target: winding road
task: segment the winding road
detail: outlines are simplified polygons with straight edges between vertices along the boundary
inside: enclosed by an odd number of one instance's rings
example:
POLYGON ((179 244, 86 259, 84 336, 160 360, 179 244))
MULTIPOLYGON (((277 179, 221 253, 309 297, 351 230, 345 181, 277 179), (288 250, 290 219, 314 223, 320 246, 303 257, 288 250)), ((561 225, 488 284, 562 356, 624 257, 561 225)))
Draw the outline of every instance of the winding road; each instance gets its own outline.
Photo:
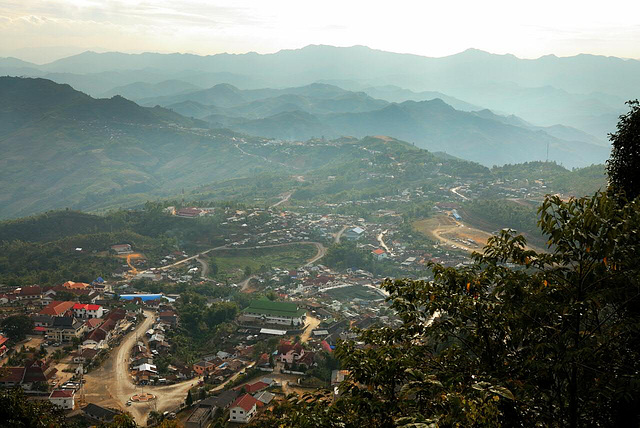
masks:
POLYGON ((149 412, 156 410, 160 412, 175 409, 185 400, 188 390, 198 382, 197 378, 167 386, 149 386, 141 387, 134 384, 130 375, 129 364, 130 353, 139 336, 143 335, 152 325, 156 315, 150 311, 144 311, 147 318, 125 337, 119 346, 112 350, 107 360, 98 368, 85 376, 86 382, 84 388, 87 402, 130 412, 140 426, 145 426, 149 412), (144 390, 157 396, 156 400, 145 403, 134 403, 130 406, 125 405, 131 396, 144 390))

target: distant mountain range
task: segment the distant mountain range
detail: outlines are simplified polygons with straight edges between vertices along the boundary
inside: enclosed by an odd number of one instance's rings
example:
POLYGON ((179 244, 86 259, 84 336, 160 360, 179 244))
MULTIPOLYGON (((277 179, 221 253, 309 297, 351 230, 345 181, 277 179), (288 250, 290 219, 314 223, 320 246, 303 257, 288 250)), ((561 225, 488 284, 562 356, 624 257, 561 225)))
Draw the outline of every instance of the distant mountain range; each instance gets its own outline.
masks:
MULTIPOLYGON (((443 151, 455 156, 489 165, 551 159, 570 167, 583 166, 604 161, 609 153, 606 143, 580 130, 561 125, 546 127, 535 126, 514 115, 506 116, 498 115, 488 110, 458 111, 438 98, 425 101, 407 101, 395 103, 373 98, 366 93, 348 91, 333 85, 315 83, 307 86, 281 89, 242 90, 229 84, 220 84, 204 90, 140 100, 148 106, 161 105, 183 115, 207 121, 213 128, 227 128, 257 136, 294 140, 304 140, 315 137, 335 138, 346 135, 361 138, 368 135, 390 135, 414 143, 419 147, 434 151, 443 151)), ((386 90, 396 91, 393 87, 386 90)))
POLYGON ((67 83, 94 96, 122 95, 135 100, 180 94, 189 89, 190 84, 204 89, 223 82, 244 89, 296 87, 322 82, 391 102, 418 101, 439 98, 457 109, 469 111, 487 108, 504 115, 514 114, 537 126, 567 125, 591 134, 602 142, 613 129, 618 116, 625 111, 624 101, 640 97, 640 61, 591 55, 567 57, 545 56, 534 60, 520 59, 512 55, 497 55, 472 49, 451 56, 436 58, 386 52, 359 46, 345 48, 312 45, 298 50, 285 50, 272 54, 249 53, 240 55, 222 54, 206 56, 150 53, 136 54, 86 52, 43 65, 38 65, 11 58, 0 59, 0 75, 45 77, 60 83, 67 83))
MULTIPOLYGON (((0 77, 0 179, 0 217, 18 216, 58 208, 97 210, 141 204, 150 199, 174 196, 186 188, 190 190, 233 178, 255 176, 262 173, 277 174, 305 173, 329 165, 362 161, 363 144, 383 144, 384 150, 421 151, 412 145, 386 137, 382 140, 343 138, 346 143, 298 143, 291 145, 268 140, 264 136, 302 140, 311 136, 330 138, 340 136, 392 135, 407 140, 419 147, 448 153, 438 157, 444 162, 454 162, 452 155, 490 165, 544 159, 549 145, 549 157, 570 166, 586 165, 606 159, 609 148, 582 141, 569 141, 553 135, 589 139, 579 131, 564 127, 540 129, 517 117, 497 115, 487 110, 467 112, 457 110, 438 99, 428 101, 393 103, 373 98, 362 92, 351 92, 332 85, 318 84, 282 89, 241 90, 226 84, 187 93, 163 97, 162 101, 171 103, 175 111, 160 106, 143 107, 118 95, 105 99, 95 99, 66 85, 44 79, 0 77), (207 106, 189 98, 218 103, 207 106), (177 111, 194 114, 187 118, 177 111)), ((456 167, 469 163, 457 161, 456 167)))

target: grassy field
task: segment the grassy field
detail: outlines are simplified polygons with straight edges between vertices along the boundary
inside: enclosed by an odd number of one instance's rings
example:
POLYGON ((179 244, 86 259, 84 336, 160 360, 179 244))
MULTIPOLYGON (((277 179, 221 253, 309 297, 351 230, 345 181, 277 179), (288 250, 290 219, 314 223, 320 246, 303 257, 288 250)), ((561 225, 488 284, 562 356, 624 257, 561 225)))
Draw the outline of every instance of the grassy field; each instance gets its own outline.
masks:
POLYGON ((353 286, 333 289, 326 292, 327 295, 339 301, 343 302, 347 302, 351 301, 356 298, 364 300, 380 300, 385 298, 382 295, 375 291, 367 287, 362 286, 358 285, 353 286))
POLYGON ((238 281, 245 278, 245 270, 248 265, 252 273, 256 273, 260 271, 262 267, 271 268, 290 269, 294 269, 303 265, 316 254, 316 246, 308 244, 293 244, 286 246, 257 249, 235 249, 220 251, 211 254, 209 258, 210 264, 215 263, 218 267, 218 273, 214 278, 222 279, 227 278, 231 281, 238 281))

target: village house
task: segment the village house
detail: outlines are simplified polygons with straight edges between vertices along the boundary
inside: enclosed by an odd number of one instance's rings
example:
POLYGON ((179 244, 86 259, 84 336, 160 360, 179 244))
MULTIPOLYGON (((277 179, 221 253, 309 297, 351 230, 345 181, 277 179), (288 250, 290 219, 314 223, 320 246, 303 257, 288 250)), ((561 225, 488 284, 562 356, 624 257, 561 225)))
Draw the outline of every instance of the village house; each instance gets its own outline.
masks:
POLYGON ((34 300, 42 298, 42 288, 36 284, 32 286, 28 286, 17 289, 15 294, 16 300, 20 301, 29 300, 34 300))
POLYGON ((39 315, 46 315, 54 317, 59 317, 66 316, 72 309, 76 302, 68 301, 52 301, 39 312, 39 315))
POLYGON ((280 361, 285 362, 291 364, 295 361, 300 359, 304 355, 305 351, 300 343, 293 344, 289 341, 282 340, 278 348, 278 357, 280 361))
POLYGON ((86 407, 82 409, 85 415, 90 418, 102 422, 109 423, 113 422, 115 416, 119 414, 114 410, 102 407, 92 403, 89 403, 86 407))
POLYGON ((86 283, 81 283, 72 281, 68 281, 64 283, 63 282, 62 286, 64 289, 71 290, 85 290, 89 289, 90 285, 86 283))
POLYGON ((86 331, 89 333, 93 331, 100 326, 103 322, 104 321, 100 318, 89 318, 91 319, 87 319, 85 323, 86 331))
POLYGON ((185 423, 185 428, 203 428, 207 427, 211 418, 213 413, 216 409, 216 407, 211 407, 207 406, 199 405, 190 415, 185 423))
POLYGON ((262 407, 263 403, 248 394, 244 394, 231 404, 229 421, 236 423, 249 423, 256 414, 258 407, 262 407))
POLYGON ((203 360, 198 362, 193 365, 193 370, 199 375, 203 375, 211 373, 216 369, 217 365, 214 361, 205 361, 203 360))
POLYGON ((80 338, 85 330, 85 325, 83 322, 72 317, 54 317, 52 325, 46 328, 46 332, 48 340, 54 340, 60 342, 69 342, 76 338, 80 338))
POLYGON ((388 258, 388 254, 382 249, 380 248, 378 248, 374 250, 373 249, 372 254, 375 260, 380 261, 381 261, 388 258))
POLYGON ((90 347, 96 349, 101 348, 105 348, 109 339, 110 339, 113 331, 115 329, 116 323, 113 319, 107 319, 97 328, 92 331, 86 338, 83 342, 83 346, 90 347))
POLYGON ((49 400, 52 404, 61 408, 65 410, 73 410, 75 405, 74 401, 75 395, 75 391, 70 389, 66 389, 62 390, 53 390, 49 396, 49 400))
POLYGON ((76 303, 73 307, 74 315, 78 318, 86 319, 95 318, 102 318, 104 313, 104 309, 100 305, 92 304, 86 304, 76 303))
POLYGON ((158 313, 158 320, 169 325, 173 327, 173 326, 177 325, 177 315, 174 311, 170 310, 158 313))
POLYGON ((28 390, 32 388, 34 383, 47 383, 54 377, 57 372, 57 369, 49 366, 48 364, 41 360, 30 360, 32 361, 27 361, 23 367, 4 367, 0 377, 0 386, 7 387, 11 387, 19 385, 28 390))
POLYGON ((72 353, 73 363, 84 364, 91 362, 96 355, 97 355, 99 351, 94 349, 84 348, 72 353))
POLYGON ((120 255, 125 254, 129 254, 133 253, 132 248, 130 244, 115 244, 117 245, 112 245, 111 248, 116 254, 120 255))
POLYGON ((177 210, 176 209, 175 215, 179 217, 190 218, 194 218, 202 216, 204 216, 207 212, 198 208, 182 208, 177 210))

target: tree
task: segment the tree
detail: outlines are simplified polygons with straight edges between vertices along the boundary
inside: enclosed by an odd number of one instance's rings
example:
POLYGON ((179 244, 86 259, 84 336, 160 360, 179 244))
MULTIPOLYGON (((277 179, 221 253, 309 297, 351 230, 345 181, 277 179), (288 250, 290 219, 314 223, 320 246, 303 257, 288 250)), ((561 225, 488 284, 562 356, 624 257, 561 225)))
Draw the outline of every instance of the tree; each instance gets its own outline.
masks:
POLYGON ((0 323, 2 330, 5 334, 8 337, 15 343, 25 339, 27 334, 31 333, 34 327, 34 323, 32 319, 25 315, 14 315, 6 318, 0 323))
POLYGON ((216 262, 212 260, 209 264, 210 274, 215 277, 218 274, 219 268, 216 262))
POLYGON ((525 238, 506 231, 490 239, 482 254, 473 254, 473 265, 456 269, 432 264, 434 278, 430 281, 388 280, 382 286, 390 293, 391 306, 402 323, 399 328, 377 327, 361 331, 357 342, 339 342, 335 354, 349 374, 347 381, 340 386, 341 396, 332 406, 326 406, 326 396, 290 401, 265 414, 261 423, 277 422, 282 427, 353 426, 460 426, 464 427, 523 426, 635 426, 640 415, 640 384, 636 378, 640 367, 640 235, 640 199, 622 206, 605 192, 592 197, 565 201, 549 196, 539 209, 539 227, 548 240, 549 251, 542 254, 527 248, 525 238))
POLYGON ((59 426, 64 426, 65 422, 64 414, 62 410, 47 400, 40 400, 28 401, 22 388, 17 387, 13 389, 0 390, 0 420, 3 426, 21 428, 59 426))
POLYGON ((186 399, 186 404, 187 406, 191 406, 193 403, 193 399, 192 395, 191 390, 189 390, 186 399))
POLYGON ((114 416, 114 421, 107 425, 107 427, 112 428, 137 428, 138 426, 135 421, 131 414, 127 413, 124 413, 114 416))
POLYGON ((252 272, 252 271, 251 267, 247 265, 244 269, 244 273, 245 277, 247 277, 251 276, 252 272))
POLYGON ((616 132, 608 135, 612 144, 612 150, 610 158, 607 162, 607 168, 610 185, 614 190, 624 192, 627 199, 631 200, 636 198, 640 193, 640 104, 637 99, 626 103, 631 107, 628 113, 620 116, 616 132))

